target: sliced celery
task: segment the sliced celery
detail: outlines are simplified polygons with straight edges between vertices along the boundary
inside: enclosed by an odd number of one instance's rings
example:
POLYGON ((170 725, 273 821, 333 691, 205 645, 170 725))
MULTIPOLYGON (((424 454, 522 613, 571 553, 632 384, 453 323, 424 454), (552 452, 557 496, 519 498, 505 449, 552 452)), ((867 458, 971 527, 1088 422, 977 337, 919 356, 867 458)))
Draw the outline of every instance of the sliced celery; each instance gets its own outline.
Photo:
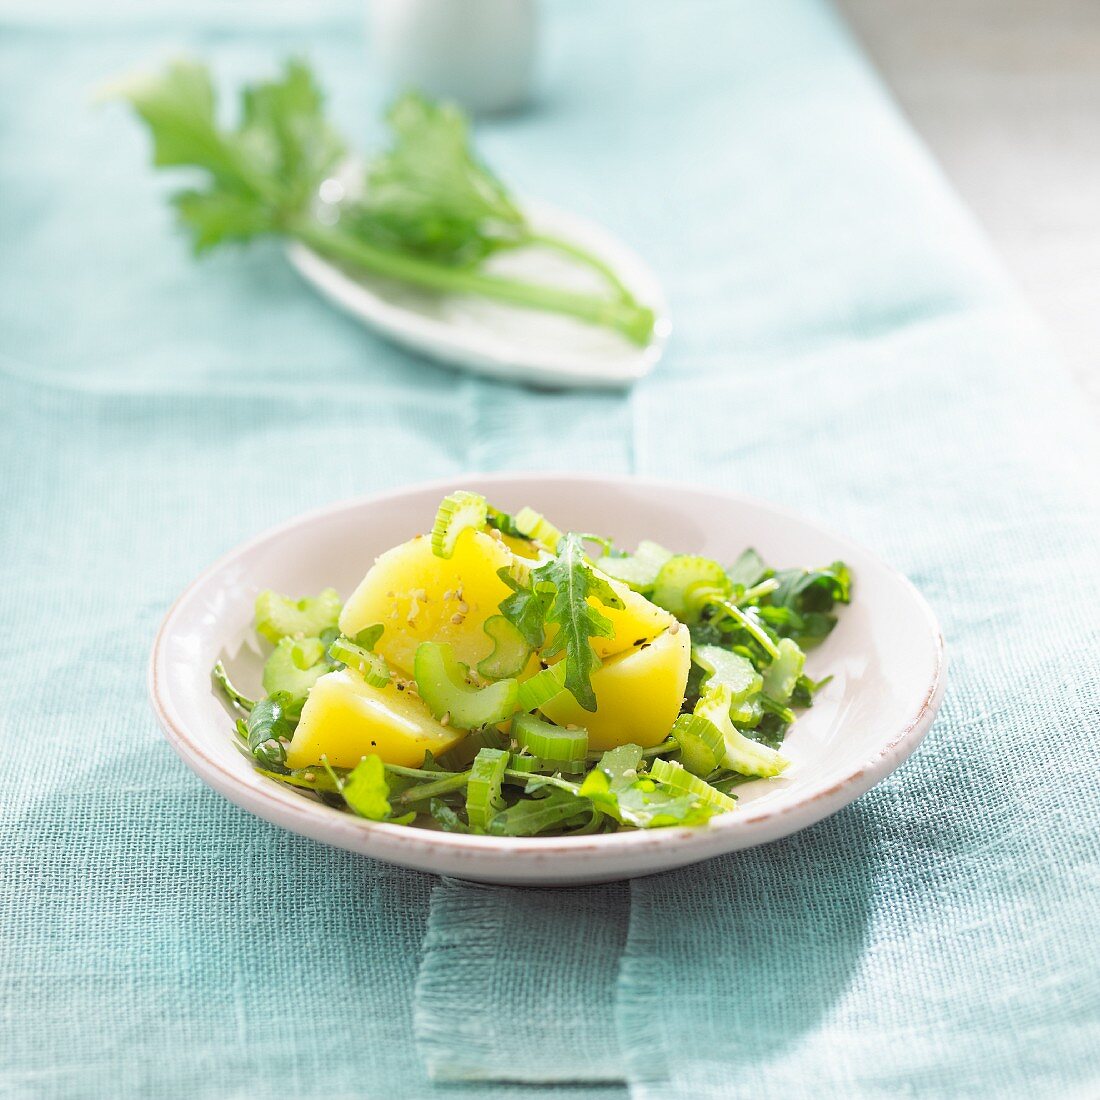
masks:
POLYGON ((282 691, 297 703, 289 709, 299 713, 306 697, 316 681, 332 668, 325 660, 325 648, 319 638, 298 639, 283 637, 265 663, 263 674, 263 687, 268 696, 282 691))
POLYGON ((447 721, 458 729, 472 730, 504 721, 517 709, 518 684, 515 679, 504 679, 483 688, 472 687, 466 680, 468 669, 455 659, 452 646, 444 643, 424 642, 418 646, 414 661, 414 672, 419 694, 437 721, 447 721))
POLYGON ((547 770, 576 774, 583 773, 587 768, 588 732, 580 728, 572 730, 557 726, 528 714, 522 714, 515 717, 512 724, 512 736, 520 746, 542 760, 547 770))
POLYGON ((565 673, 564 660, 550 667, 543 669, 527 680, 520 684, 517 701, 519 710, 529 712, 537 709, 554 698, 564 690, 565 673))
POLYGON ((488 504, 481 494, 460 490, 445 497, 438 510, 431 533, 431 545, 434 556, 447 559, 452 557, 459 535, 468 528, 480 529, 485 526, 488 516, 488 504))
POLYGON ((728 687, 720 685, 706 687, 695 709, 695 716, 709 721, 722 733, 724 745, 724 755, 720 763, 724 767, 742 774, 763 777, 777 776, 790 762, 777 751, 746 737, 735 729, 730 719, 731 694, 728 687))
POLYGON ((724 812, 734 811, 737 807, 736 800, 713 787, 703 779, 695 775, 674 761, 657 758, 652 761, 649 772, 654 779, 678 793, 693 795, 724 812))
POLYGON ((505 771, 508 766, 509 754, 505 751, 483 747, 478 753, 473 763, 469 776, 466 799, 467 820, 472 829, 485 830, 496 813, 503 809, 505 804, 500 791, 505 771))
POLYGON ((525 537, 541 543, 551 551, 555 551, 560 540, 563 536, 563 532, 551 523, 543 516, 529 507, 524 506, 514 517, 514 525, 525 537))
POLYGON ((729 594, 732 587, 723 567, 712 559, 694 555, 674 555, 662 566, 655 580, 651 597, 652 601, 686 623, 697 622, 706 604, 729 594))
POLYGON ((385 687, 389 682, 391 677, 390 670, 381 656, 370 651, 345 636, 340 635, 329 647, 329 654, 334 661, 340 662, 363 677, 369 685, 379 688, 385 687))
POLYGON ((738 654, 714 645, 702 645, 692 647, 692 660, 708 674, 705 685, 725 684, 731 691, 731 719, 735 722, 752 723, 758 709, 753 705, 763 687, 764 679, 749 660, 738 654))
POLYGON ((643 540, 638 546, 634 554, 619 557, 603 556, 594 563, 605 574, 625 584, 632 589, 644 594, 651 592, 661 569, 674 555, 669 551, 655 542, 643 540))
POLYGON ((805 655, 796 642, 789 638, 782 638, 777 645, 777 655, 763 673, 763 687, 767 696, 780 703, 785 704, 789 702, 805 664, 805 655))
POLYGON ((270 590, 260 591, 255 602, 255 623, 257 631, 275 645, 284 637, 318 637, 325 630, 336 626, 342 605, 338 594, 334 588, 324 589, 317 597, 308 597, 295 600, 278 594, 270 590))
POLYGON ((697 715, 684 714, 679 716, 673 726, 671 733, 680 747, 682 763, 687 770, 699 776, 707 776, 718 768, 725 754, 725 746, 722 731, 710 721, 697 715))
POLYGON ((532 649, 516 626, 501 614, 488 617, 483 624, 484 632, 494 641, 494 651, 477 665, 478 671, 482 676, 492 680, 499 680, 517 676, 525 667, 532 653, 532 649))

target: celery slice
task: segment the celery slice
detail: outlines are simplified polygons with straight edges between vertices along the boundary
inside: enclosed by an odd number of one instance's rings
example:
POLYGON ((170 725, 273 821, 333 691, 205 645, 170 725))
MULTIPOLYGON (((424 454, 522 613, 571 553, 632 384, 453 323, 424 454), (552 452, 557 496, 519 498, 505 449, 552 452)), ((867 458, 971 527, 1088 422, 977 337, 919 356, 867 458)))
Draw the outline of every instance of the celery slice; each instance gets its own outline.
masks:
POLYGON ((315 597, 307 597, 295 600, 268 590, 260 591, 255 602, 255 623, 258 633, 275 645, 285 636, 299 638, 320 636, 324 630, 335 627, 342 607, 341 601, 335 589, 329 587, 315 597))
POLYGON ((725 597, 731 592, 732 586, 723 567, 712 559, 694 555, 674 555, 662 566, 655 580, 651 597, 652 601, 686 623, 697 622, 703 609, 708 602, 725 597))
POLYGON ((763 673, 763 687, 766 695, 777 702, 784 704, 789 703, 805 663, 805 655, 796 642, 789 638, 782 638, 777 645, 777 655, 763 673))
POLYGON ((518 707, 521 711, 530 712, 539 708, 554 698, 564 690, 565 673, 564 660, 550 667, 543 669, 527 680, 520 684, 517 699, 518 707))
POLYGON ((577 774, 583 773, 587 768, 588 731, 580 728, 573 730, 566 729, 527 714, 522 714, 515 717, 512 724, 512 736, 519 745, 541 759, 548 770, 577 774))
POLYGON ((302 704, 316 681, 332 668, 325 658, 325 647, 319 638, 295 639, 288 636, 281 639, 265 663, 262 682, 265 691, 269 696, 282 692, 296 702, 287 709, 300 713, 302 704))
POLYGON ((484 747, 478 753, 473 763, 468 780, 466 800, 467 819, 472 829, 484 831, 498 812, 504 808, 505 803, 501 793, 502 783, 509 759, 509 752, 484 747))
POLYGON ((681 765, 673 761, 657 758, 651 762, 649 773, 654 779, 680 794, 691 794, 724 812, 730 812, 737 808, 736 800, 713 787, 703 779, 693 774, 681 765))
POLYGON ((499 680, 517 676, 524 669, 532 653, 532 649, 516 626, 501 614, 488 617, 483 624, 484 632, 494 641, 494 650, 490 655, 478 663, 477 670, 483 676, 492 680, 499 680))
POLYGON ((730 719, 731 694, 729 688, 723 684, 706 687, 695 709, 695 716, 709 721, 722 733, 724 744, 724 755, 720 765, 741 774, 763 777, 770 777, 780 774, 790 762, 774 749, 746 737, 735 729, 730 719))
POLYGON ((642 540, 633 554, 619 557, 603 556, 595 562, 596 567, 608 576, 643 594, 651 592, 662 567, 674 556, 671 551, 650 540, 642 540))
POLYGON ((335 661, 342 663, 363 677, 368 684, 377 688, 385 687, 389 683, 391 676, 390 671, 385 661, 381 656, 370 651, 351 639, 341 635, 329 646, 329 655, 335 661))
POLYGON ((488 517, 488 504, 481 494, 460 490, 445 497, 438 510, 431 533, 431 544, 433 555, 446 559, 452 558, 458 538, 466 528, 482 529, 485 525, 488 517))
POLYGON ((563 536, 563 532, 539 513, 529 507, 524 506, 514 517, 514 524, 524 537, 541 543, 551 551, 555 551, 559 542, 563 536))
POLYGON ((692 647, 692 659, 709 675, 704 682, 706 686, 722 684, 730 688, 731 696, 731 718, 734 722, 751 723, 757 716, 756 701, 764 685, 764 679, 749 660, 738 654, 715 645, 702 645, 692 647))
POLYGON ((445 643, 422 642, 417 649, 414 661, 414 672, 419 694, 437 721, 448 721, 457 728, 471 730, 504 721, 513 714, 517 707, 518 685, 516 679, 504 679, 482 688, 473 687, 466 682, 468 669, 455 659, 452 647, 445 643))
POLYGON ((671 733, 680 747, 682 763, 687 770, 698 776, 708 776, 719 767, 725 753, 724 737, 721 730, 710 721, 697 715, 682 714, 675 721, 671 733))

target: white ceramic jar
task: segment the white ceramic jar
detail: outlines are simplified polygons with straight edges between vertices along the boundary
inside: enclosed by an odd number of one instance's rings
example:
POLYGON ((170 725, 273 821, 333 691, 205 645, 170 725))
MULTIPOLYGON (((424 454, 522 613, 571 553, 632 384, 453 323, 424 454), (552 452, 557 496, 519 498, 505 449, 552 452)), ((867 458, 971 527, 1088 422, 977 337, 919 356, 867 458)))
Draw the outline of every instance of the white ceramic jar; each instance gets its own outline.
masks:
POLYGON ((392 94, 414 87, 432 96, 453 100, 470 111, 480 113, 502 112, 522 106, 531 92, 537 28, 536 0, 368 0, 368 33, 372 58, 380 66, 392 94))

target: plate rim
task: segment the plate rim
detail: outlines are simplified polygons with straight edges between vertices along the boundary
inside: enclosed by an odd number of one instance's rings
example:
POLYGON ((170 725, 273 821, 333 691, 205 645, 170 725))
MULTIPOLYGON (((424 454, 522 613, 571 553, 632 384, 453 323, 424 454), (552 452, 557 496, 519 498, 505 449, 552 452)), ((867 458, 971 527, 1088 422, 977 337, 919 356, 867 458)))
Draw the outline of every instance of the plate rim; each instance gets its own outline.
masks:
POLYGON ((699 858, 776 839, 816 823, 869 790, 903 763, 924 739, 944 695, 948 659, 942 629, 929 603, 909 579, 874 552, 791 509, 752 495, 656 478, 567 472, 522 471, 490 473, 471 472, 407 485, 379 493, 346 498, 300 513, 235 545, 198 574, 176 597, 158 627, 147 665, 147 687, 153 711, 171 748, 196 775, 236 805, 280 826, 324 842, 383 859, 402 858, 396 854, 364 853, 363 842, 372 836, 422 857, 434 854, 449 857, 570 856, 638 853, 654 848, 675 848, 691 837, 701 844, 727 833, 749 837, 748 843, 717 847, 699 858), (572 481, 605 485, 617 482, 667 491, 687 488, 736 503, 743 503, 806 526, 869 559, 900 582, 921 612, 934 653, 934 666, 916 710, 901 728, 884 738, 880 750, 828 787, 783 806, 714 817, 704 826, 667 828, 570 837, 490 837, 430 830, 361 819, 301 797, 270 780, 251 787, 220 761, 210 756, 169 704, 163 684, 167 642, 178 614, 197 590, 237 560, 288 531, 338 513, 386 503, 414 493, 451 491, 462 482, 486 483, 572 481), (294 828, 281 819, 287 814, 317 828, 294 828), (252 804, 256 798, 269 803, 270 816, 252 804), (792 815, 799 815, 799 821, 787 828, 792 815))

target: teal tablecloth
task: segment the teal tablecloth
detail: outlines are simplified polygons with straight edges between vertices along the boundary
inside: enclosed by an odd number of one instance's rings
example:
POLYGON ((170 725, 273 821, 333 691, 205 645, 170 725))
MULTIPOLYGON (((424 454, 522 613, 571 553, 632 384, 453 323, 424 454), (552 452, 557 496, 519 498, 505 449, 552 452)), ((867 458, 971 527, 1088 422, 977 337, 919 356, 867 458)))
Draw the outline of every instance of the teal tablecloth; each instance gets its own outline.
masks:
POLYGON ((23 5, 3 0, 0 45, 0 953, 0 1095, 19 1097, 403 1097, 511 1094, 504 1081, 585 1081, 562 1094, 652 1097, 1085 1097, 1100 1094, 1100 981, 1097 976, 1098 557, 1095 428, 986 249, 828 11, 812 0, 652 3, 558 1, 546 5, 545 95, 532 113, 485 127, 481 146, 509 180, 608 224, 646 254, 665 280, 678 328, 662 368, 631 395, 540 393, 455 375, 382 344, 314 298, 271 247, 193 262, 175 235, 141 135, 119 109, 90 107, 91 91, 107 77, 183 48, 211 57, 227 81, 268 69, 287 51, 307 52, 324 75, 344 127, 365 137, 379 106, 352 4, 23 5), (157 622, 177 591, 216 554, 263 527, 325 501, 461 471, 523 467, 633 472, 736 488, 792 505, 875 547, 912 576, 941 614, 954 664, 941 718, 911 764, 836 817, 782 843, 625 886, 529 895, 435 880, 329 850, 252 819, 203 787, 168 751, 145 702, 144 663, 157 622))

